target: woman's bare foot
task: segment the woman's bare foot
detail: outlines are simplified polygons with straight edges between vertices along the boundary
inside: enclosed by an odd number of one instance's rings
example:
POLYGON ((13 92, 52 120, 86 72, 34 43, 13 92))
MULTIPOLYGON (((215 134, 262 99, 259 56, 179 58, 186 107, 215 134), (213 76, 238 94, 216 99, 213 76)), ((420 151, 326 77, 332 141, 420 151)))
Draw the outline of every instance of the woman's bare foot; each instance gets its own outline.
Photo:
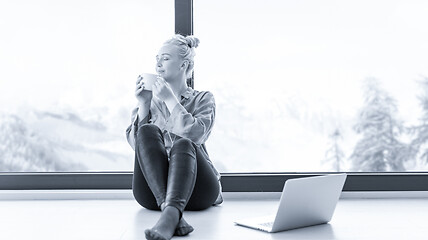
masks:
POLYGON ((181 219, 177 226, 175 230, 174 236, 183 236, 187 235, 193 231, 194 229, 193 227, 184 220, 184 218, 181 218, 181 219))
POLYGON ((153 228, 145 230, 146 239, 153 240, 167 240, 171 239, 178 225, 180 213, 178 209, 174 207, 170 206, 163 208, 163 210, 160 218, 153 228))

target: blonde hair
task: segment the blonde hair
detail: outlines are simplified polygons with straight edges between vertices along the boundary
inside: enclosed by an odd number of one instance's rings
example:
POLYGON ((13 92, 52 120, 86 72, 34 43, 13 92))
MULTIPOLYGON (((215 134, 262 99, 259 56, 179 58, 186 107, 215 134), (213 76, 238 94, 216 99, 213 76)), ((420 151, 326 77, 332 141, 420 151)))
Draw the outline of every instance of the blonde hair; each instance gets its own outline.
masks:
POLYGON ((186 76, 187 78, 191 78, 192 76, 194 65, 195 48, 198 47, 199 43, 199 39, 193 36, 186 36, 186 37, 179 34, 175 34, 171 39, 167 40, 164 44, 172 44, 178 47, 179 51, 179 55, 189 62, 188 67, 186 71, 186 76))

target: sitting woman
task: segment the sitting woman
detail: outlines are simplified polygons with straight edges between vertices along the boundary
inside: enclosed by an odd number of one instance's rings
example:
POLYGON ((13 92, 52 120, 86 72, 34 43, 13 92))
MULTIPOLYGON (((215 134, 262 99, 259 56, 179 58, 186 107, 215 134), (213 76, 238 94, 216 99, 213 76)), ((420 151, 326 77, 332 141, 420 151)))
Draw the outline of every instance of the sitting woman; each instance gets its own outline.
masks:
POLYGON ((159 219, 153 228, 145 230, 146 239, 171 239, 173 235, 183 236, 188 234, 194 230, 183 218, 183 210, 201 210, 222 202, 220 177, 209 158, 205 145, 212 129, 215 117, 215 101, 211 92, 197 91, 188 86, 186 80, 192 76, 193 71, 195 50, 199 42, 196 37, 176 35, 171 39, 165 42, 158 52, 156 68, 158 75, 157 79, 152 87, 152 91, 146 90, 145 81, 140 75, 137 81, 135 93, 139 105, 132 111, 132 122, 126 131, 128 142, 135 151, 135 164, 132 187, 135 199, 142 206, 148 209, 162 211, 159 219))

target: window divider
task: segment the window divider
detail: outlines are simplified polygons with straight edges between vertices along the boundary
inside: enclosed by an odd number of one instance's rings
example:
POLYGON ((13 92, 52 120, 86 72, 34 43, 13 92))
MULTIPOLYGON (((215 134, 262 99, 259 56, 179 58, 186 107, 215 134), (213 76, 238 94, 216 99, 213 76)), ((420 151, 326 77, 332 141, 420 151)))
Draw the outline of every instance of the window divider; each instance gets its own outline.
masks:
MULTIPOLYGON (((14 173, 0 173, 0 190, 32 190, 67 189, 132 189, 132 172, 48 172, 38 173, 16 172, 14 173)), ((360 173, 348 172, 348 177, 344 187, 344 191, 351 192, 392 191, 428 191, 428 173, 424 172, 398 173, 394 172, 390 173, 360 173)), ((222 173, 221 184, 222 182, 223 192, 281 192, 286 179, 316 176, 327 174, 336 174, 336 172, 311 172, 309 173, 222 173)))

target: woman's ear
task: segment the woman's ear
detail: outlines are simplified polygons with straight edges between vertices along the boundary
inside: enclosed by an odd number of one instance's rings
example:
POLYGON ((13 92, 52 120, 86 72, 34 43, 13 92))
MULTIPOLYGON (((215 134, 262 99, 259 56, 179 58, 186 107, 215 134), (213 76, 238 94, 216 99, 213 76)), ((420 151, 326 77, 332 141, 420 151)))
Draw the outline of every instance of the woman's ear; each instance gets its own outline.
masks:
POLYGON ((184 60, 181 66, 182 69, 183 67, 186 71, 189 65, 189 61, 188 60, 184 60))

